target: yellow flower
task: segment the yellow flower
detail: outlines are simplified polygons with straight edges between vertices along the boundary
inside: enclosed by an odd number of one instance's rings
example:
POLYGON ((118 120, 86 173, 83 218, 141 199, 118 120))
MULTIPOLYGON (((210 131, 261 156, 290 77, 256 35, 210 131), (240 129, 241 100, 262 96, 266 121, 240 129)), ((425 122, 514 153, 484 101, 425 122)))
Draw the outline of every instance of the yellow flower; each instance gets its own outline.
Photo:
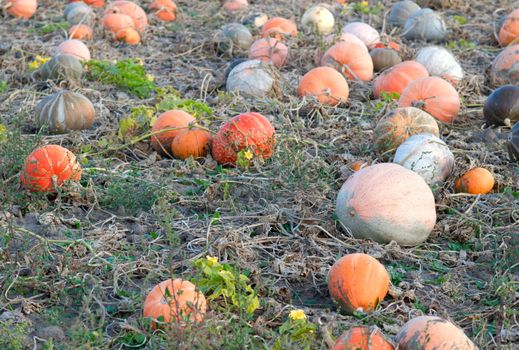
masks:
POLYGON ((295 310, 292 310, 289 315, 289 318, 295 321, 300 320, 306 320, 307 316, 305 314, 303 310, 299 309, 295 310))
POLYGON ((207 261, 209 266, 212 266, 218 263, 218 259, 217 257, 213 257, 208 255, 209 256, 206 256, 207 261))
POLYGON ((135 61, 137 64, 142 66, 144 63, 142 59, 140 58, 136 58, 135 61))
POLYGON ((253 153, 249 150, 248 150, 244 152, 244 155, 246 159, 251 160, 253 157, 253 153))
POLYGON ((39 56, 41 55, 37 55, 33 61, 28 64, 28 65, 31 70, 35 70, 45 63, 50 60, 50 58, 39 56))
POLYGON ((368 7, 369 4, 368 1, 363 1, 360 3, 362 7, 368 7))
POLYGON ((149 81, 154 81, 154 76, 150 74, 146 74, 146 79, 149 81))

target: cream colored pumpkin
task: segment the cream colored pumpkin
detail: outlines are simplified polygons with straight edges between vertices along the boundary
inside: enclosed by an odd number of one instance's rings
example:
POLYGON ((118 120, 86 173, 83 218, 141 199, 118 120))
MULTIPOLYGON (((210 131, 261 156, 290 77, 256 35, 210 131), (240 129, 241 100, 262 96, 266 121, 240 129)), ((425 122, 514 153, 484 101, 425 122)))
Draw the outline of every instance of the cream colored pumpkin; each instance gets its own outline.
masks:
POLYGON ((431 46, 420 49, 415 60, 425 66, 431 76, 438 76, 454 84, 456 84, 463 79, 464 74, 461 66, 453 55, 445 48, 436 46, 431 46))
POLYGON ((335 20, 333 15, 323 4, 318 4, 306 10, 302 17, 301 21, 302 27, 308 30, 315 30, 319 33, 324 34, 328 34, 332 32, 335 24, 335 20))

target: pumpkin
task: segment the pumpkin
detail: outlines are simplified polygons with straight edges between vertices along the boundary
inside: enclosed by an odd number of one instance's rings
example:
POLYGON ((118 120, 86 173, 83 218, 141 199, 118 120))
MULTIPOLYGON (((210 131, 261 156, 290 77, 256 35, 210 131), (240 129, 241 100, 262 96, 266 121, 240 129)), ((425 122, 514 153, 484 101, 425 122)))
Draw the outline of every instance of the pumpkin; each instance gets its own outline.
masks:
POLYGON ((507 16, 501 26, 499 31, 498 38, 499 44, 502 46, 507 46, 512 43, 512 44, 516 44, 518 42, 519 34, 519 9, 516 9, 507 16))
POLYGON ((490 81, 493 86, 497 87, 508 84, 515 85, 519 85, 519 44, 517 45, 509 46, 506 48, 492 61, 490 73, 490 81))
POLYGON ((394 163, 381 163, 363 168, 349 177, 338 193, 336 205, 336 214, 340 222, 354 237, 369 239, 382 243, 388 243, 393 240, 404 246, 413 246, 425 241, 433 229, 436 221, 435 199, 431 190, 422 177, 414 172, 394 163))
POLYGON ((254 158, 258 158, 261 160, 266 160, 270 158, 273 152, 275 145, 275 133, 274 129, 266 117, 256 112, 249 112, 234 117, 224 124, 213 138, 211 150, 213 158, 220 164, 228 164, 232 165, 236 163, 238 152, 243 151, 248 151, 252 152, 254 158))
POLYGON ((368 48, 372 48, 380 42, 380 36, 377 30, 365 23, 361 22, 353 22, 348 24, 343 28, 342 33, 349 33, 354 35, 358 37, 368 48))
POLYGON ((127 28, 117 32, 115 36, 115 39, 119 41, 123 41, 127 44, 132 45, 136 45, 140 43, 141 38, 139 32, 132 28, 127 28))
POLYGON ((226 90, 230 92, 234 92, 244 96, 244 97, 263 98, 272 94, 275 86, 275 79, 271 65, 258 60, 248 60, 239 64, 231 70, 226 82, 226 90))
POLYGON ((149 5, 149 9, 153 11, 154 15, 159 19, 163 21, 176 21, 176 15, 177 7, 172 0, 155 0, 149 5))
POLYGON ((421 78, 428 77, 428 71, 424 66, 414 61, 404 61, 386 70, 375 79, 373 86, 375 98, 380 98, 383 92, 391 94, 392 93, 396 93, 400 96, 407 86, 414 81, 421 78))
POLYGON ((129 28, 134 28, 134 22, 131 17, 124 14, 116 13, 110 13, 103 16, 103 26, 106 30, 116 34, 121 31, 125 30, 129 28))
POLYGON ((187 129, 191 123, 195 122, 195 118, 191 115, 181 110, 171 110, 161 114, 154 123, 151 130, 154 134, 151 138, 151 144, 156 152, 164 156, 170 155, 171 145, 175 137, 183 130, 187 129), (171 130, 164 130, 169 129, 171 130))
MULTIPOLYGON (((342 32, 337 40, 337 42, 343 41, 346 42, 353 43, 366 48, 367 50, 367 47, 362 40, 353 34, 349 33, 346 33, 342 32)), ((334 36, 332 35, 327 37, 324 40, 331 44, 334 42, 334 36)))
POLYGON ((34 15, 37 9, 37 0, 7 0, 5 7, 8 13, 12 16, 21 18, 28 19, 34 15))
POLYGON ((38 148, 28 155, 23 165, 20 179, 25 188, 32 192, 54 192, 57 190, 56 186, 61 187, 67 181, 80 181, 82 169, 74 154, 65 148, 58 145, 47 145, 38 148))
POLYGON ((462 68, 453 55, 445 48, 436 46, 431 46, 420 49, 415 60, 422 64, 428 71, 431 76, 438 76, 450 82, 455 85, 461 81, 464 75, 462 68))
POLYGON ((91 40, 93 37, 93 32, 92 28, 87 25, 81 24, 77 24, 69 28, 68 33, 70 39, 85 40, 91 40))
POLYGON ((519 121, 519 86, 515 85, 505 85, 495 90, 487 99, 484 104, 483 113, 487 125, 510 125, 515 122, 519 121))
POLYGON ((231 71, 238 65, 244 62, 248 61, 248 58, 236 58, 227 63, 225 73, 225 80, 227 81, 228 78, 231 71))
POLYGON ((408 18, 403 29, 403 37, 410 40, 440 41, 443 41, 446 35, 446 25, 441 15, 428 8, 424 8, 417 11, 408 18))
POLYGON ((262 37, 273 37, 277 39, 277 40, 281 40, 285 37, 289 37, 290 36, 295 37, 298 33, 297 28, 295 23, 290 20, 280 17, 275 17, 270 19, 262 26, 261 33, 262 37))
POLYGON ((94 22, 95 15, 91 7, 82 2, 74 2, 76 3, 71 3, 66 6, 64 11, 64 15, 67 21, 70 25, 83 24, 90 25, 94 22))
POLYGON ((455 184, 455 188, 456 192, 460 192, 474 194, 486 194, 492 191, 495 182, 492 173, 484 168, 478 167, 470 170, 464 174, 460 177, 456 179, 455 184))
POLYGON ((360 45, 353 42, 345 41, 339 41, 327 50, 321 59, 321 66, 329 66, 336 69, 346 75, 350 79, 368 81, 372 79, 373 75, 373 62, 365 45, 360 45))
POLYGON ((88 48, 84 43, 79 40, 73 39, 69 39, 61 43, 57 48, 58 54, 64 54, 73 56, 83 61, 88 61, 91 57, 90 52, 88 48))
POLYGON ((178 279, 168 279, 156 285, 148 294, 145 299, 143 307, 143 318, 152 318, 152 328, 156 329, 162 324, 176 322, 183 326, 189 322, 201 322, 206 312, 207 306, 206 298, 202 293, 197 291, 195 285, 188 281, 177 278, 178 279))
POLYGON ((330 350, 394 350, 394 347, 392 343, 386 339, 382 332, 375 326, 368 327, 364 326, 358 326, 350 329, 343 333, 336 341, 334 345, 330 350))
POLYGON ((244 25, 257 29, 261 28, 268 20, 268 16, 266 14, 262 13, 256 13, 246 18, 243 22, 244 25))
POLYGON ((172 154, 175 158, 184 160, 190 157, 197 158, 203 157, 207 155, 207 149, 211 138, 211 134, 205 130, 197 128, 183 130, 178 133, 176 137, 174 138, 171 146, 172 154))
POLYGON ((389 48, 374 48, 370 53, 371 58, 373 62, 374 70, 377 72, 382 71, 386 69, 394 66, 402 62, 401 58, 397 51, 389 48))
POLYGON ((395 338, 399 350, 413 350, 417 349, 424 350, 448 349, 465 350, 477 350, 477 348, 469 338, 464 333, 460 328, 448 321, 438 317, 432 316, 419 316, 408 321, 401 329, 398 333, 395 338))
POLYGON ((224 9, 228 11, 237 11, 245 9, 248 7, 248 1, 246 0, 225 0, 223 6, 224 9))
POLYGON ((389 288, 389 275, 384 266, 376 259, 366 254, 356 253, 354 254, 349 254, 336 261, 330 270, 328 278, 328 287, 332 299, 340 305, 341 309, 349 313, 358 312, 371 313, 385 297, 389 288))
POLYGON ((311 70, 302 77, 297 90, 297 95, 301 97, 306 96, 311 96, 316 98, 320 103, 325 105, 334 106, 347 101, 349 94, 349 87, 345 78, 338 72, 334 69, 329 67, 318 67, 311 70))
POLYGON ((404 0, 406 1, 401 1, 393 4, 389 15, 388 20, 389 24, 394 27, 403 27, 410 16, 419 10, 420 10, 420 6, 418 6, 415 2, 408 0, 404 0))
POLYGON ((455 119, 461 108, 459 96, 457 92, 450 83, 438 77, 424 77, 416 80, 410 83, 401 94, 398 104, 399 107, 403 107, 414 106, 422 109, 430 114, 439 120, 450 124, 455 119))
POLYGON ((104 7, 105 3, 105 1, 103 0, 81 0, 87 4, 93 6, 91 7, 99 8, 104 7))
POLYGON ((274 38, 264 38, 256 40, 250 47, 248 54, 249 59, 254 60, 254 59, 259 60, 265 62, 272 62, 276 67, 280 68, 284 66, 288 57, 288 48, 281 42, 274 38))
POLYGON ((374 130, 374 142, 377 148, 380 153, 385 153, 395 149, 411 136, 422 133, 429 133, 435 136, 439 137, 439 131, 438 124, 432 116, 425 112, 414 107, 404 107, 395 109, 386 114, 377 124, 374 130))
POLYGON ((64 54, 60 54, 55 56, 50 60, 43 64, 39 70, 39 77, 43 80, 49 80, 59 81, 63 80, 72 81, 79 81, 83 72, 83 67, 79 60, 75 56, 64 54))
POLYGON ((105 15, 114 13, 123 14, 131 17, 134 24, 134 28, 139 31, 143 31, 148 25, 148 20, 145 11, 138 5, 130 1, 124 0, 116 0, 118 1, 111 2, 106 8, 104 13, 105 15))
POLYGON ((508 142, 507 146, 511 161, 519 162, 519 122, 513 126, 508 139, 508 142))
POLYGON ((81 130, 90 128, 95 120, 95 111, 93 105, 90 100, 81 94, 69 91, 61 91, 48 96, 41 100, 36 107, 36 114, 39 127, 47 126, 50 132, 63 133, 75 130, 81 130))
POLYGON ((218 49, 223 52, 228 52, 231 54, 236 51, 249 49, 253 41, 253 37, 248 28, 243 25, 239 23, 229 23, 224 26, 217 34, 215 40, 217 44, 218 49))
POLYGON ((331 11, 322 4, 317 5, 313 6, 306 10, 302 17, 301 22, 302 27, 308 30, 316 31, 317 33, 324 34, 328 34, 332 32, 335 24, 335 20, 333 15, 331 11))
POLYGON ((440 184, 450 176, 453 170, 455 160, 453 155, 446 144, 441 139, 434 135, 427 133, 421 133, 409 137, 397 148, 394 158, 394 162, 399 164, 417 173, 430 185, 435 185, 440 184))

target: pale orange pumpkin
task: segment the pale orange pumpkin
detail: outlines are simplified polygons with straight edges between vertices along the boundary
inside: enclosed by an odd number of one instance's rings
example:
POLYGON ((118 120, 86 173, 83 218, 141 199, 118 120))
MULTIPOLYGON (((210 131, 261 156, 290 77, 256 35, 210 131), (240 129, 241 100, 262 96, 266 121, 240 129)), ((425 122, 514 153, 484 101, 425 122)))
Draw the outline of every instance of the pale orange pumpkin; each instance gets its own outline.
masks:
POLYGON ((61 187, 67 181, 80 181, 82 170, 74 154, 65 148, 58 145, 46 145, 37 149, 27 156, 24 163, 20 179, 23 185, 31 192, 54 192, 57 190, 56 186, 61 187))
POLYGON ((287 60, 288 56, 288 49, 286 45, 274 38, 262 38, 257 40, 251 45, 249 49, 248 54, 249 59, 256 59, 265 62, 272 62, 276 67, 280 68, 284 66, 287 60))
POLYGON ((225 0, 222 7, 228 11, 237 11, 245 9, 248 7, 248 1, 246 0, 225 0))
POLYGON ((516 9, 507 16, 506 17, 499 31, 498 39, 501 46, 507 46, 511 44, 517 44, 519 37, 519 9, 516 9))
POLYGON ((453 122, 459 112, 461 107, 460 100, 458 93, 450 83, 438 77, 426 77, 411 82, 401 95, 398 104, 399 107, 406 107, 413 106, 422 109, 433 116, 437 119, 443 122, 449 123, 453 122))
POLYGON ((172 0, 154 0, 149 7, 154 12, 155 16, 161 20, 166 21, 176 21, 176 15, 177 7, 172 0))
POLYGON ((379 98, 383 92, 388 93, 397 93, 399 96, 409 84, 415 80, 429 76, 427 69, 420 63, 413 61, 405 61, 400 63, 399 63, 381 73, 374 81, 373 90, 375 98, 379 98))
POLYGON ((8 0, 5 6, 7 12, 12 16, 27 19, 33 16, 37 9, 37 0, 8 0))
POLYGON ((91 40, 93 37, 93 32, 92 28, 87 25, 82 24, 78 24, 73 26, 69 28, 68 33, 70 39, 85 40, 91 40))
POLYGON ((132 28, 127 28, 117 32, 115 36, 115 39, 119 41, 123 41, 127 44, 132 45, 136 45, 140 43, 141 38, 139 32, 132 28))
POLYGON ((519 44, 509 46, 502 51, 492 62, 490 73, 490 81, 493 86, 496 87, 509 84, 514 85, 519 85, 519 44))
POLYGON ((456 192, 460 192, 474 194, 486 194, 492 191, 495 182, 492 173, 486 169, 481 167, 477 167, 470 170, 464 174, 455 181, 455 188, 456 192))
POLYGON ((311 96, 316 98, 321 103, 325 105, 334 106, 347 101, 349 96, 349 87, 345 78, 336 70, 330 67, 318 67, 311 70, 302 77, 297 90, 297 95, 301 97, 306 96, 311 96))
POLYGON ((154 330, 162 325, 174 322, 184 327, 189 322, 201 322, 206 312, 207 306, 206 298, 202 293, 197 291, 195 285, 185 280, 179 279, 169 279, 160 283, 153 288, 146 297, 143 307, 143 318, 152 318, 152 326, 154 330))
POLYGON ((346 75, 349 79, 367 81, 371 80, 373 76, 374 70, 373 62, 365 45, 358 44, 353 41, 339 41, 326 51, 321 60, 321 66, 329 66, 336 69, 346 75))
POLYGON ((175 158, 184 160, 190 157, 197 158, 203 157, 207 155, 208 147, 211 140, 211 134, 205 130, 197 128, 186 129, 177 134, 172 143, 171 147, 172 153, 175 158))
POLYGON ((126 15, 132 18, 134 24, 134 28, 140 32, 141 32, 147 27, 148 23, 147 15, 143 9, 138 5, 130 1, 124 0, 117 0, 109 4, 105 10, 104 15, 116 13, 126 15))
POLYGON ((339 304, 344 311, 351 313, 358 311, 368 313, 374 310, 377 306, 385 297, 389 288, 389 275, 384 266, 374 258, 369 255, 360 253, 346 255, 337 261, 330 269, 328 286, 330 294, 333 300, 339 304))
POLYGON ((88 61, 91 57, 90 52, 88 48, 82 41, 74 39, 69 39, 61 43, 57 48, 57 52, 60 54, 64 54, 73 56, 83 61, 88 61))
POLYGON ((110 13, 103 16, 103 26, 106 30, 111 32, 115 34, 123 30, 130 28, 134 28, 134 23, 131 17, 124 14, 114 13, 110 13))
POLYGON ((262 26, 261 33, 262 37, 273 37, 278 40, 282 40, 286 37, 292 36, 293 37, 297 36, 298 33, 296 24, 292 21, 281 17, 275 17, 270 19, 262 26))
POLYGON ((375 326, 368 327, 364 326, 358 326, 350 329, 343 333, 336 341, 334 345, 330 350, 394 350, 393 344, 385 338, 384 334, 375 326))
POLYGON ((154 123, 151 130, 154 134, 151 138, 151 143, 156 152, 162 155, 169 155, 171 151, 171 145, 174 139, 181 131, 186 129, 189 125, 195 121, 195 118, 191 115, 181 110, 171 110, 161 114, 154 123))

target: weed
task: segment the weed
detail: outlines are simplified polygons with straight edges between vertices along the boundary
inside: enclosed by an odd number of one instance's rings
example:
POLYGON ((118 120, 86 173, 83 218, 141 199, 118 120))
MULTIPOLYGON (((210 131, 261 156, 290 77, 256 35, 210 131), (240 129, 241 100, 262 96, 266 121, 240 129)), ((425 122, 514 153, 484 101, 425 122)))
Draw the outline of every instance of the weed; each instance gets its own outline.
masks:
POLYGON ((316 326, 307 320, 307 318, 303 310, 294 310, 291 311, 287 320, 279 327, 278 331, 279 335, 276 340, 272 350, 293 349, 312 349, 315 339, 315 334, 316 326))
POLYGON ((69 23, 65 21, 64 22, 60 22, 43 24, 38 25, 34 28, 29 29, 28 31, 32 33, 37 33, 41 35, 43 34, 47 34, 60 30, 66 31, 69 27, 69 23))
POLYGON ((11 350, 22 350, 27 348, 27 338, 29 324, 23 322, 21 323, 17 323, 10 321, 0 322, 0 349, 11 350))
POLYGON ((158 112, 161 112, 173 109, 180 109, 185 111, 193 116, 198 119, 210 117, 214 114, 213 110, 206 104, 202 102, 190 99, 185 99, 181 97, 180 92, 170 87, 164 88, 157 88, 157 96, 160 101, 155 107, 158 112))
POLYGON ((9 87, 7 82, 3 80, 0 80, 0 94, 3 93, 7 91, 9 87))

